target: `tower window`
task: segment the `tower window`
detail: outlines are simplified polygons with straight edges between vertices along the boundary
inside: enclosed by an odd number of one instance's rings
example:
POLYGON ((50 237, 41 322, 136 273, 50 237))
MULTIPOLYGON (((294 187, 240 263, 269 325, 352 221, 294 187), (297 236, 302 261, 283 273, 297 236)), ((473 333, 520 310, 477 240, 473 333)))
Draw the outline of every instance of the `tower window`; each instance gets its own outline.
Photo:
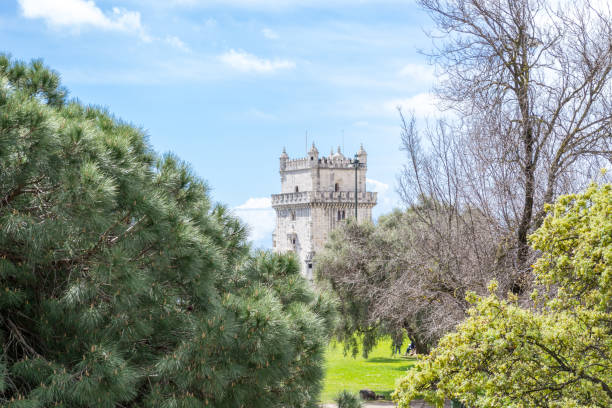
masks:
POLYGON ((299 190, 298 186, 295 186, 295 187, 294 191, 297 192, 299 192, 299 190))
POLYGON ((336 192, 340 191, 339 190, 339 183, 335 183, 334 190, 336 192))
POLYGON ((338 210, 337 215, 337 220, 340 221, 345 219, 346 213, 345 215, 345 210, 338 210))
POLYGON ((296 220, 296 215, 295 211, 291 211, 291 220, 294 221, 296 220))

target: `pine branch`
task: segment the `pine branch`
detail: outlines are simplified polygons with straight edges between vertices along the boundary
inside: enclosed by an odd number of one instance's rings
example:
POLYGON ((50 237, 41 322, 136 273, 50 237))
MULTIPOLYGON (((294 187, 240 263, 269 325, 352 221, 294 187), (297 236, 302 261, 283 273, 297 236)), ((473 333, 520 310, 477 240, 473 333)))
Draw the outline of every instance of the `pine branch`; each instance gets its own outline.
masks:
POLYGON ((19 196, 24 193, 29 192, 26 187, 34 185, 43 180, 45 176, 44 175, 31 182, 19 184, 19 185, 7 194, 5 196, 0 202, 0 208, 8 206, 13 200, 19 196))
POLYGON ((12 322, 10 318, 2 318, 9 327, 10 332, 27 351, 34 356, 39 358, 43 357, 31 346, 30 346, 21 333, 20 329, 12 322))
POLYGON ((121 234, 109 239, 109 233, 117 226, 128 221, 130 213, 123 218, 117 221, 102 234, 95 245, 90 249, 75 258, 63 259, 55 261, 53 265, 60 267, 66 267, 84 263, 91 259, 91 257, 97 253, 103 246, 110 247, 118 242, 135 230, 133 229, 148 217, 146 215, 130 226, 121 234))

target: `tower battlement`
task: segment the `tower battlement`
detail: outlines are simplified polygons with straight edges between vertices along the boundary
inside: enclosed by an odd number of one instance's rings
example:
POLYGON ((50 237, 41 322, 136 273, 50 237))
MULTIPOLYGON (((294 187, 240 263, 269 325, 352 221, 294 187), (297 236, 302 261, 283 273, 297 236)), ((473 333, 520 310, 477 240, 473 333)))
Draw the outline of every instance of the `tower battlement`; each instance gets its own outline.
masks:
MULTIPOLYGON (((273 208, 280 208, 284 206, 289 207, 296 204, 302 204, 321 205, 330 204, 334 205, 347 204, 354 209, 355 195, 355 191, 343 191, 333 192, 320 191, 316 192, 305 192, 278 194, 273 194, 271 202, 273 208)), ((357 198, 359 203, 367 203, 375 205, 377 200, 377 192, 357 192, 357 198)))
POLYGON ((288 159, 281 163, 281 170, 287 171, 302 170, 309 169, 313 167, 327 168, 352 169, 354 168, 354 160, 332 152, 328 157, 316 157, 316 162, 314 155, 312 158, 308 157, 288 159))
POLYGON ((371 220, 371 212, 377 201, 377 193, 366 191, 367 154, 362 146, 353 159, 344 156, 339 147, 336 153, 332 151, 329 156, 320 156, 314 142, 306 157, 290 159, 284 148, 280 158, 281 194, 272 194, 272 206, 276 212, 276 226, 273 236, 273 247, 276 252, 294 251, 299 257, 303 275, 312 280, 314 254, 323 248, 332 230, 351 217, 355 218, 355 198, 357 198, 357 221, 371 220))
POLYGON ((354 159, 345 157, 339 147, 336 153, 332 151, 329 156, 321 156, 313 143, 307 157, 303 158, 290 159, 284 149, 280 157, 281 193, 286 193, 308 191, 354 191, 355 160, 360 163, 357 171, 358 191, 365 191, 367 164, 367 154, 362 146, 354 159))
MULTIPOLYGON (((319 157, 318 151, 313 144, 308 156, 304 157, 290 159, 284 149, 280 159, 280 171, 296 171, 309 169, 314 167, 327 168, 337 168, 354 169, 354 160, 343 155, 339 146, 336 154, 332 150, 329 156, 325 156, 319 157)), ((362 146, 358 153, 359 161, 364 169, 367 165, 367 155, 362 146)))

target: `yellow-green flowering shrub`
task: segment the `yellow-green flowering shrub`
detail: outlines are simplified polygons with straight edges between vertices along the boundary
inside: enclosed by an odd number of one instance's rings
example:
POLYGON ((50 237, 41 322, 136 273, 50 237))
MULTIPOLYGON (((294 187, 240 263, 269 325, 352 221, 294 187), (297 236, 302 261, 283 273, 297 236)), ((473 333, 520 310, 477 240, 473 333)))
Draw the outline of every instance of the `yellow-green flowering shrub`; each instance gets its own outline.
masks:
POLYGON ((513 296, 503 299, 495 295, 495 282, 491 287, 491 293, 488 297, 467 296, 472 305, 467 319, 452 333, 444 337, 430 354, 426 356, 399 382, 394 397, 401 407, 408 407, 410 400, 420 396, 438 404, 447 398, 458 399, 470 407, 612 407, 612 185, 592 185, 584 193, 564 196, 546 210, 548 215, 540 228, 530 237, 533 247, 543 253, 533 267, 537 282, 547 287, 554 296, 546 296, 533 292, 534 308, 520 307, 513 296))

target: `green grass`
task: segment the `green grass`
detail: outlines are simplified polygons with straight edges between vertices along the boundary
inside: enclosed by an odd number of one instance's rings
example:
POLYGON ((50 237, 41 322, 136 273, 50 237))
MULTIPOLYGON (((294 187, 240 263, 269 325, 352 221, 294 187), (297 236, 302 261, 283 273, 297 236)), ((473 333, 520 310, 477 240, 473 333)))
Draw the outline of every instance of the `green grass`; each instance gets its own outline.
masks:
POLYGON ((338 393, 344 389, 354 392, 367 388, 379 394, 383 394, 388 399, 395 388, 396 380, 404 375, 409 367, 414 364, 415 359, 396 356, 391 356, 391 340, 381 340, 365 360, 360 354, 355 358, 349 355, 344 356, 342 344, 332 342, 326 352, 326 372, 323 391, 321 397, 321 402, 332 402, 338 393))

